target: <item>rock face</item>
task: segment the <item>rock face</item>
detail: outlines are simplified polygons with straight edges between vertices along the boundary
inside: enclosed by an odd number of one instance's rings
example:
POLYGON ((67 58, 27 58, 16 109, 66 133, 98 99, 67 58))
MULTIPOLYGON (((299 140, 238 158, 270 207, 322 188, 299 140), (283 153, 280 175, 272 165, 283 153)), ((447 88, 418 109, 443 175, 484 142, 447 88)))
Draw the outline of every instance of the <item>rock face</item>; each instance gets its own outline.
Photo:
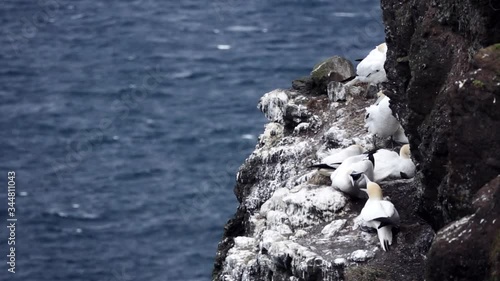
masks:
MULTIPOLYGON (((481 188, 500 173, 500 103, 500 44, 500 4, 496 1, 399 1, 382 0, 383 15, 386 27, 386 39, 389 50, 385 67, 388 71, 387 95, 391 97, 393 109, 402 120, 403 126, 409 137, 413 157, 419 163, 420 173, 416 181, 417 187, 421 192, 421 204, 418 213, 437 230, 448 224, 453 223, 440 231, 432 247, 427 264, 427 280, 499 280, 498 255, 490 252, 500 234, 499 226, 491 223, 490 215, 480 211, 473 203, 473 198, 477 198, 481 188), (489 221, 491 229, 481 224, 481 220, 489 221), (486 233, 478 234, 482 229, 486 233)), ((498 204, 495 198, 487 198, 487 203, 498 215, 498 204)))
POLYGON ((409 138, 413 159, 420 168, 415 179, 383 182, 379 184, 401 214, 402 224, 391 253, 380 250, 376 234, 362 231, 357 217, 364 203, 347 197, 331 188, 329 180, 307 169, 310 164, 315 163, 330 150, 356 143, 372 148, 372 138, 363 129, 364 108, 374 102, 373 92, 362 85, 347 86, 337 83, 354 71, 352 65, 337 56, 315 66, 311 76, 292 81, 292 89, 271 91, 262 97, 259 106, 269 121, 255 149, 238 171, 235 193, 240 205, 233 219, 228 222, 218 249, 213 275, 214 280, 422 280, 500 280, 500 221, 495 221, 499 213, 500 131, 500 44, 500 5, 493 1, 398 1, 382 0, 388 52, 385 66, 389 81, 383 85, 396 117, 400 120, 409 138))
MULTIPOLYGON (((411 280, 420 278, 424 263, 422 256, 426 253, 434 236, 433 229, 414 214, 418 208, 417 192, 413 180, 401 180, 381 183, 385 193, 399 209, 403 224, 390 254, 381 251, 376 233, 362 231, 357 218, 365 201, 350 198, 330 186, 330 180, 307 168, 332 150, 357 143, 369 149, 373 148, 372 138, 363 127, 365 112, 364 108, 375 102, 375 98, 367 98, 368 89, 361 85, 347 86, 342 85, 331 91, 334 96, 341 94, 344 98, 339 103, 325 95, 312 95, 310 89, 275 90, 264 95, 258 106, 269 121, 255 149, 238 171, 235 192, 240 204, 235 218, 226 225, 224 239, 220 243, 213 276, 215 280, 370 280, 375 277, 387 280, 411 280)), ((336 69, 343 72, 345 64, 340 62, 337 69, 334 64, 329 64, 328 78, 337 76, 336 69)), ((315 85, 323 89, 312 89, 314 93, 327 90, 327 83, 315 85)))
POLYGON ((479 190, 474 199, 473 204, 475 212, 452 223, 440 230, 435 240, 429 253, 429 262, 427 266, 427 280, 498 280, 500 273, 500 228, 498 224, 500 223, 500 175, 479 190))
POLYGON ((409 138, 413 156, 420 164, 422 175, 419 179, 423 195, 422 215, 437 229, 472 212, 471 204, 474 194, 485 184, 500 173, 500 104, 495 100, 500 99, 499 75, 500 65, 498 58, 499 48, 493 46, 486 50, 479 50, 500 41, 500 4, 495 1, 463 1, 459 3, 452 1, 399 1, 382 0, 383 15, 386 27, 386 39, 389 50, 385 67, 388 71, 387 95, 394 101, 393 107, 403 122, 403 126, 409 138))

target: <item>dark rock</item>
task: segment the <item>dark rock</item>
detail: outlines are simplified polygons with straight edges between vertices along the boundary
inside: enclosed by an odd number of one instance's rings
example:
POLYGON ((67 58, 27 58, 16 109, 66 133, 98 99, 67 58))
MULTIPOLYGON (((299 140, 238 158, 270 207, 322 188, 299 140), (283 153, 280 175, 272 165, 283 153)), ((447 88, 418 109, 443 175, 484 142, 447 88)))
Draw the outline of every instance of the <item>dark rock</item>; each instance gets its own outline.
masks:
POLYGON ((236 237, 244 234, 245 232, 244 222, 245 210, 239 207, 234 217, 227 222, 224 228, 224 238, 219 242, 218 246, 218 250, 216 254, 213 271, 212 278, 214 281, 217 277, 217 273, 223 270, 223 263, 226 256, 228 250, 234 246, 234 237, 236 237))
POLYGON ((308 109, 309 99, 297 98, 298 97, 303 97, 298 93, 294 91, 277 89, 266 94, 261 98, 257 107, 262 111, 269 121, 279 123, 285 126, 285 128, 292 131, 299 123, 308 122, 312 115, 308 109))
POLYGON ((314 90, 315 84, 313 80, 310 76, 306 76, 292 81, 292 88, 302 94, 308 94, 312 92, 314 90))
POLYGON ((469 60, 481 47, 500 41, 500 10, 493 8, 491 0, 458 2, 451 1, 429 2, 415 0, 399 2, 382 0, 383 15, 386 27, 386 41, 388 45, 386 67, 389 82, 385 83, 386 93, 391 99, 391 106, 399 117, 409 138, 413 156, 421 168, 419 189, 423 191, 421 214, 430 222, 436 230, 448 223, 471 213, 472 196, 478 189, 500 172, 498 165, 500 154, 500 104, 493 101, 499 98, 498 73, 494 68, 498 66, 494 54, 489 58, 469 60))
POLYGON ((339 82, 333 81, 332 81, 328 83, 327 92, 329 99, 334 102, 347 100, 347 90, 345 86, 345 84, 339 82))
POLYGON ((355 72, 353 64, 348 60, 344 58, 338 56, 334 56, 326 60, 317 64, 313 69, 311 73, 311 78, 314 84, 314 90, 309 94, 318 95, 327 94, 327 87, 330 81, 334 81, 339 82, 347 79, 351 77, 355 76, 355 72))
POLYGON ((376 98, 378 97, 377 94, 380 90, 379 88, 375 86, 370 84, 367 89, 364 93, 364 97, 367 98, 376 98))
POLYGON ((315 65, 313 70, 311 73, 311 78, 314 80, 320 80, 324 78, 328 78, 332 81, 336 81, 339 82, 355 76, 355 72, 353 64, 348 60, 342 57, 338 56, 334 56, 326 60, 315 65))
POLYGON ((308 111, 306 106, 301 104, 289 104, 286 106, 284 120, 286 128, 294 128, 299 124, 303 122, 307 122, 311 116, 311 113, 308 111))
POLYGON ((500 177, 497 177, 478 191, 474 199, 474 203, 475 213, 465 217, 448 225, 439 231, 430 251, 428 255, 429 261, 427 265, 426 276, 426 280, 436 281, 451 280, 499 280, 500 274, 500 177))
MULTIPOLYGON (((437 230, 454 221, 440 232, 432 247, 427 264, 427 280, 498 280, 498 255, 487 250, 496 247, 500 226, 494 223, 486 230, 479 217, 494 219, 487 214, 481 213, 473 203, 473 198, 480 188, 500 174, 500 105, 500 76, 499 49, 500 33, 500 10, 495 2, 487 0, 473 1, 419 1, 415 0, 399 2, 382 0, 382 5, 388 48, 387 60, 385 66, 389 81, 383 85, 388 89, 384 92, 391 98, 391 107, 400 119, 409 139, 413 157, 421 170, 415 180, 417 190, 421 190, 419 214, 437 230)), ((498 218, 498 211, 492 211, 498 218)), ((493 207, 499 204, 491 202, 493 207)))

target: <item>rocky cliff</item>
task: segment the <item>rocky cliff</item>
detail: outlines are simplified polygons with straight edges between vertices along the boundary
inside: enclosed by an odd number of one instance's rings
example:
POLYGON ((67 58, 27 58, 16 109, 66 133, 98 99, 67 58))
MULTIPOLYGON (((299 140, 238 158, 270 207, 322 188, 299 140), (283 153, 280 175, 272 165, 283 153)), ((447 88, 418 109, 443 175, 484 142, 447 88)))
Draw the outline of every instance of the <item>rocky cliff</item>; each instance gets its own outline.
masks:
POLYGON ((500 105, 497 101, 500 93, 500 25, 500 3, 496 1, 396 1, 382 0, 383 15, 386 27, 386 39, 389 49, 386 65, 390 82, 386 84, 386 93, 394 102, 393 109, 403 121, 403 126, 409 136, 413 157, 420 165, 420 174, 416 180, 421 199, 419 214, 439 232, 428 256, 426 280, 491 280, 498 280, 499 264, 498 244, 500 229, 495 220, 499 213, 498 190, 498 180, 493 180, 500 172, 500 105), (482 187, 489 190, 487 195, 479 191, 482 187), (459 220, 444 228, 448 223, 459 220), (483 221, 480 226, 475 220, 483 221), (478 194, 485 197, 481 200, 478 194))
POLYGON ((413 158, 419 168, 415 179, 381 182, 384 192, 400 212, 402 223, 392 252, 381 251, 375 234, 360 229, 357 217, 364 202, 354 200, 331 188, 327 179, 306 168, 330 150, 356 143, 372 148, 372 137, 363 130, 364 108, 374 102, 373 91, 365 85, 346 86, 338 82, 352 75, 354 70, 349 62, 337 56, 314 67, 311 76, 294 81, 291 89, 271 91, 262 97, 259 107, 269 120, 256 148, 239 170, 235 190, 240 205, 233 219, 228 222, 218 250, 213 275, 213 280, 500 280, 500 221, 496 221, 500 212, 500 76, 500 34, 500 4, 495 1, 397 1, 381 0, 389 52, 385 66, 390 81, 382 85, 390 99, 393 111, 402 124, 409 138, 413 158))

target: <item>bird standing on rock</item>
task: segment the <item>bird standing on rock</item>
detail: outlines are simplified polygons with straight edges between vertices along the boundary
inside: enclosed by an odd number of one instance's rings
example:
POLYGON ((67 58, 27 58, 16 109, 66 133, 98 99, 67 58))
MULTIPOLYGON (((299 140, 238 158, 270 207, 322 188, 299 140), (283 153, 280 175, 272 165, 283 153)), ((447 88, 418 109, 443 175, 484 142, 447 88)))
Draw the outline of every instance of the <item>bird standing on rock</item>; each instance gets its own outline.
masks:
POLYGON ((393 238, 392 229, 399 226, 400 218, 396 209, 392 203, 383 199, 382 190, 378 184, 374 182, 368 182, 367 187, 368 199, 360 214, 361 219, 370 227, 376 229, 381 246, 384 251, 388 251, 393 242, 393 238))

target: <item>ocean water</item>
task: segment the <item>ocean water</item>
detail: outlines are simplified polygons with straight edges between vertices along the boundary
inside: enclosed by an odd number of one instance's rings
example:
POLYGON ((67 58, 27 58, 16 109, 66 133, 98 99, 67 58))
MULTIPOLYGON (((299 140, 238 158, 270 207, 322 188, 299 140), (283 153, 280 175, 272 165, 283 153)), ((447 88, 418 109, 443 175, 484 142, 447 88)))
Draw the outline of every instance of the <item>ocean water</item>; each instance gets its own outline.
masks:
POLYGON ((293 79, 309 74, 314 64, 336 53, 352 59, 361 58, 384 39, 379 2, 372 0, 333 1, 309 0, 244 1, 238 0, 186 1, 132 0, 86 1, 51 0, 44 1, 4 0, 0 2, 0 122, 1 126, 0 199, 0 280, 47 281, 121 281, 210 280, 217 244, 222 235, 224 225, 236 210, 237 202, 233 193, 236 171, 253 149, 266 121, 256 106, 261 95, 275 88, 289 88, 293 79), (7 272, 7 175, 8 171, 16 171, 16 274, 7 272))

